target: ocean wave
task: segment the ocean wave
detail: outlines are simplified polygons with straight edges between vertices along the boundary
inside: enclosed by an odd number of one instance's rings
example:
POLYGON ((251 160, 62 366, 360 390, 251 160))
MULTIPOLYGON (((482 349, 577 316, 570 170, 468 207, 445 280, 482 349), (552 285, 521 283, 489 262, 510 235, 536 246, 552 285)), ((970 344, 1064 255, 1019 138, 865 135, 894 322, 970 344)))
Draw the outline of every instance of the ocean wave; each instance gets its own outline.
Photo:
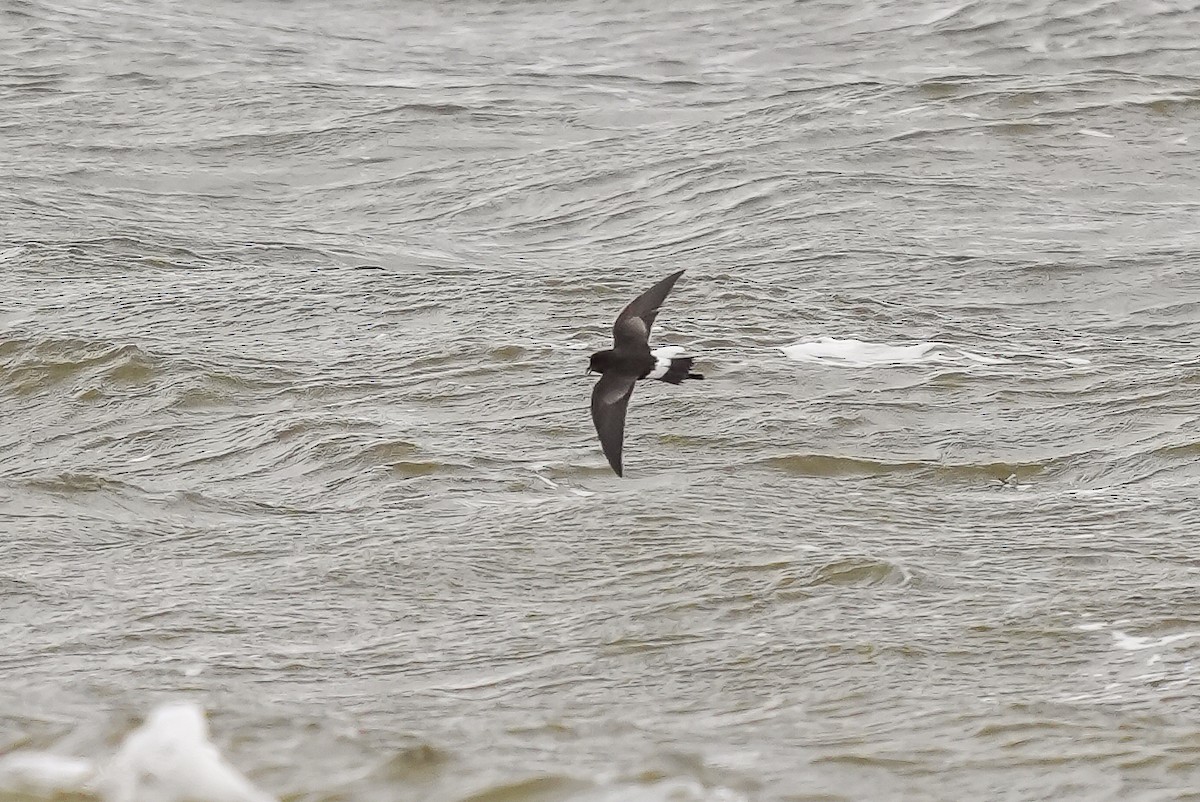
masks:
POLYGON ((41 799, 56 799, 66 796, 80 796, 105 802, 271 802, 276 798, 256 788, 221 755, 210 740, 203 710, 191 703, 172 703, 155 708, 142 726, 127 735, 115 754, 110 759, 97 761, 49 752, 14 751, 0 758, 0 791, 41 799))
MULTIPOLYGON (((66 749, 52 751, 16 750, 0 756, 0 794, 34 802, 67 798, 103 802, 273 802, 280 798, 261 789, 230 763, 210 739, 204 710, 193 702, 169 702, 152 709, 143 724, 126 734, 111 757, 81 757, 65 753, 66 749)), ((563 802, 745 802, 749 799, 736 790, 693 778, 656 776, 628 778, 615 774, 605 777, 585 778, 566 775, 531 773, 519 779, 493 781, 469 790, 472 782, 447 783, 449 791, 424 798, 465 801, 535 798, 563 802)), ((361 777, 380 773, 375 782, 414 784, 414 790, 428 782, 431 771, 445 770, 452 756, 425 744, 357 772, 361 777)), ((411 791, 398 791, 400 798, 410 798, 411 791)))
POLYGON ((1057 460, 1025 463, 1005 462, 958 463, 947 460, 900 460, 892 461, 875 458, 813 454, 797 454, 771 457, 757 463, 794 476, 821 477, 868 477, 898 474, 925 474, 930 478, 948 482, 992 483, 1012 487, 1021 481, 1032 478, 1057 465, 1057 460))
POLYGON ((815 341, 799 342, 779 348, 785 355, 797 361, 846 367, 871 367, 889 365, 916 365, 925 363, 967 365, 1007 365, 1019 361, 1037 360, 1052 364, 1083 366, 1091 364, 1091 360, 1080 356, 1045 354, 1035 350, 1007 351, 1005 355, 986 355, 944 343, 931 341, 902 344, 873 343, 851 338, 843 339, 825 336, 815 341))

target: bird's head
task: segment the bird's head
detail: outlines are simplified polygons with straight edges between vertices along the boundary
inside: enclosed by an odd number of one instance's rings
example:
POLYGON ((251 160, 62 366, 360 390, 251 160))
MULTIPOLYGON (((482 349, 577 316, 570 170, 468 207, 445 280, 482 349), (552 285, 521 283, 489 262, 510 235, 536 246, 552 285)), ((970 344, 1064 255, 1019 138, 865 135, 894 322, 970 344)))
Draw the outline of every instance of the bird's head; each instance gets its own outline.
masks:
POLYGON ((588 373, 596 372, 603 374, 610 364, 613 353, 612 349, 606 349, 592 354, 590 358, 588 373))

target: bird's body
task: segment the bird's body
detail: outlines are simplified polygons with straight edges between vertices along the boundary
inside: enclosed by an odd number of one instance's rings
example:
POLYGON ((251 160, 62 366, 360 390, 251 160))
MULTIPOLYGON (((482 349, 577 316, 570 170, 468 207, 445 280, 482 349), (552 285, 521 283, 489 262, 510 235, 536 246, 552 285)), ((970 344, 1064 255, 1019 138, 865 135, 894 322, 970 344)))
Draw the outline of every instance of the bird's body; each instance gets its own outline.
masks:
POLYGON ((659 309, 677 280, 683 273, 682 269, 659 282, 628 305, 619 315, 614 325, 614 348, 596 352, 591 356, 589 370, 603 374, 593 389, 591 405, 592 418, 605 454, 612 468, 619 476, 623 474, 622 459, 624 425, 628 403, 636 382, 642 379, 655 379, 677 385, 687 379, 702 379, 703 375, 690 372, 694 358, 681 356, 683 348, 670 346, 652 351, 649 346, 649 333, 659 309))

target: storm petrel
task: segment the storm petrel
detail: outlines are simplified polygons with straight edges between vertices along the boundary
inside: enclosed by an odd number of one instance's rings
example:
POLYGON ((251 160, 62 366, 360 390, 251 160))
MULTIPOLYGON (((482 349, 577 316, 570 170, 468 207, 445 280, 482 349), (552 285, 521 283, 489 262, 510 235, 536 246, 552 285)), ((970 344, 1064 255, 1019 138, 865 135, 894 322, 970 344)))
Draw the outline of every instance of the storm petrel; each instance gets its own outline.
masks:
POLYGON ((611 467, 618 476, 623 476, 622 461, 623 434, 628 404, 636 382, 641 379, 655 379, 677 385, 687 379, 702 379, 703 375, 689 372, 695 359, 682 356, 683 348, 676 346, 664 347, 651 351, 648 343, 650 330, 658 312, 675 283, 685 271, 680 270, 657 283, 625 307, 617 318, 613 328, 614 348, 602 350, 591 355, 588 372, 596 371, 603 374, 594 387, 591 402, 591 415, 605 455, 611 467))

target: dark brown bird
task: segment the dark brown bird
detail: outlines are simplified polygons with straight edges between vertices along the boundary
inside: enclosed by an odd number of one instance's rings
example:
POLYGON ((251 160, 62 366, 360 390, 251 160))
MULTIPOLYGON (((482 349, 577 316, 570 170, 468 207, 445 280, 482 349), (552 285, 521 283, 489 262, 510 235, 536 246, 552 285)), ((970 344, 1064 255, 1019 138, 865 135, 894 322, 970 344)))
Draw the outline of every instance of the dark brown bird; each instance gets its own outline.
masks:
POLYGON ((687 379, 704 379, 703 375, 690 372, 694 358, 682 356, 683 347, 669 346, 650 351, 649 334, 659 309, 676 282, 685 271, 680 270, 657 283, 625 307, 617 318, 613 329, 614 347, 591 354, 589 370, 603 374, 593 389, 591 404, 592 418, 607 460, 618 477, 623 475, 622 461, 623 435, 628 404, 636 382, 641 379, 655 379, 677 385, 687 379))

